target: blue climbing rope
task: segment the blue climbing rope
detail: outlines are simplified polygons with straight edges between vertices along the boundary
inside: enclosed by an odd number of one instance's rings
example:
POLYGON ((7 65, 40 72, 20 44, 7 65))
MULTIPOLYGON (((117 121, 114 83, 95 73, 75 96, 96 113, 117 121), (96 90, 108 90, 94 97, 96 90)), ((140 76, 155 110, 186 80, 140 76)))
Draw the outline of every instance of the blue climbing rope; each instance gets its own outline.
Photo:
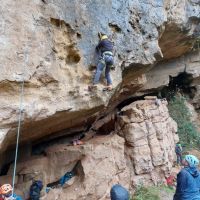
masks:
POLYGON ((26 49, 24 55, 25 59, 25 63, 23 69, 22 79, 21 83, 20 100, 19 113, 18 122, 17 133, 17 137, 15 153, 15 157, 13 173, 12 184, 13 189, 12 192, 12 198, 14 198, 15 181, 16 171, 17 160, 18 156, 19 140, 20 133, 21 129, 21 125, 23 109, 22 110, 23 105, 24 91, 24 86, 25 80, 24 82, 25 67, 28 61, 27 51, 26 49))

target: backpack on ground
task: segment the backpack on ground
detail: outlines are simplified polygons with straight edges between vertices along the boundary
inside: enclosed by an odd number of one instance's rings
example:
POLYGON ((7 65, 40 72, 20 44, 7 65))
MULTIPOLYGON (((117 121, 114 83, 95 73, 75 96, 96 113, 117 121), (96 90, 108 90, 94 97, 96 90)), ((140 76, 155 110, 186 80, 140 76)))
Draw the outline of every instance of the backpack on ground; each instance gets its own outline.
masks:
POLYGON ((43 187, 43 185, 42 181, 38 180, 40 181, 34 181, 30 188, 30 199, 33 200, 39 200, 40 198, 40 193, 43 187))

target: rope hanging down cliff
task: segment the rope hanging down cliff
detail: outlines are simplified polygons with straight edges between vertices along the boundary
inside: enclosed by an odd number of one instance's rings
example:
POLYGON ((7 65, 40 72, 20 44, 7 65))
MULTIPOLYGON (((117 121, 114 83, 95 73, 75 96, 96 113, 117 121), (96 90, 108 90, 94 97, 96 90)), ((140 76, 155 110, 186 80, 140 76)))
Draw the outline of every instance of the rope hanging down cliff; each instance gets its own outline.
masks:
POLYGON ((19 139, 21 128, 21 124, 23 111, 23 107, 24 91, 24 82, 25 82, 24 80, 25 68, 28 62, 28 58, 27 54, 28 54, 27 50, 27 46, 24 53, 24 63, 22 76, 21 85, 20 97, 19 114, 18 121, 17 134, 16 145, 15 154, 15 158, 13 171, 12 184, 13 189, 12 192, 12 198, 14 198, 15 183, 16 169, 18 155, 19 139))
MULTIPOLYGON (((26 44, 24 52, 24 64, 22 70, 21 84, 20 95, 20 101, 19 110, 18 123, 17 132, 16 141, 15 156, 13 172, 12 183, 13 190, 12 191, 12 198, 15 199, 14 197, 15 183, 16 170, 17 164, 18 155, 19 143, 19 138, 21 130, 21 125, 23 112, 24 108, 23 110, 24 93, 24 89, 25 81, 24 79, 25 75, 25 69, 28 63, 28 44, 26 44)), ((32 16, 34 21, 36 22, 36 27, 37 25, 37 21, 34 16, 32 16)))

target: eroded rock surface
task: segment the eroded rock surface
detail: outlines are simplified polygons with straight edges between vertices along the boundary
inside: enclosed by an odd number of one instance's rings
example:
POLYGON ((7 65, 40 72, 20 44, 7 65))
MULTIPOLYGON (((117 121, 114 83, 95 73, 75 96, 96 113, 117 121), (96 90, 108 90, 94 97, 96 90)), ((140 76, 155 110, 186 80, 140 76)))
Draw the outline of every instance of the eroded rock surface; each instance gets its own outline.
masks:
POLYGON ((168 86, 170 82, 170 77, 176 77, 181 73, 186 73, 191 76, 189 84, 192 86, 197 86, 198 88, 200 76, 200 50, 198 50, 185 55, 184 55, 179 58, 170 60, 170 61, 157 64, 153 69, 146 74, 147 81, 143 88, 142 87, 141 91, 146 91, 144 90, 151 91, 157 91, 165 86, 168 86))
MULTIPOLYGON (((63 190, 60 186, 56 189, 51 189, 49 193, 43 193, 43 199, 64 199, 68 200, 85 199, 105 199, 109 196, 110 188, 115 182, 120 182, 127 187, 129 187, 130 180, 128 168, 126 166, 126 161, 124 153, 124 139, 115 134, 110 136, 99 136, 80 146, 57 145, 46 149, 46 157, 33 157, 30 159, 19 163, 17 169, 16 188, 22 195, 27 197, 30 185, 34 179, 38 179, 42 180, 45 186, 44 190, 46 189, 46 185, 57 181, 67 172, 72 170, 75 165, 79 162, 76 171, 77 172, 75 177, 64 185, 63 190)), ((11 181, 12 167, 11 167, 7 175, 1 180, 11 181)))
MULTIPOLYGON (((126 153, 132 165, 135 175, 149 174, 148 175, 157 177, 151 179, 157 183, 162 180, 163 176, 162 175, 163 172, 171 169, 174 158, 174 145, 178 138, 176 133, 177 129, 177 125, 176 124, 169 115, 168 110, 166 106, 167 102, 164 100, 162 101, 157 99, 155 100, 149 100, 137 101, 123 108, 121 112, 122 113, 119 119, 119 125, 120 134, 125 138, 126 144, 126 153), (159 176, 158 171, 160 171, 160 175, 159 176)), ((143 181, 143 184, 148 183, 148 180, 143 181)))
MULTIPOLYGON (((178 139, 176 132, 177 127, 175 122, 170 118, 167 107, 167 102, 155 99, 149 100, 137 101, 123 108, 118 118, 117 129, 111 135, 103 136, 97 136, 80 146, 56 145, 49 147, 45 150, 46 156, 31 157, 19 163, 17 167, 16 187, 24 196, 28 196, 28 190, 33 180, 39 179, 43 181, 45 186, 50 183, 56 182, 67 172, 72 170, 77 165, 76 176, 71 180, 62 188, 57 184, 57 188, 53 189, 47 194, 44 191, 42 199, 56 199, 65 200, 88 199, 92 200, 97 199, 109 199, 109 195, 110 189, 113 184, 119 183, 130 189, 135 188, 137 184, 157 184, 165 182, 165 176, 171 169, 175 157, 174 148, 175 143, 178 139), (157 106, 154 100, 159 101, 157 106)), ((1 178, 9 182, 12 175, 12 165, 7 175, 1 178)))
MULTIPOLYGON (((53 0, 43 1, 38 0, 29 2, 23 1, 19 2, 7 1, 2 2, 1 7, 1 60, 1 69, 0 86, 2 98, 0 99, 1 111, 1 131, 7 137, 2 141, 4 146, 14 142, 13 137, 15 130, 17 119, 19 103, 19 94, 20 82, 24 77, 25 83, 25 88, 23 108, 24 112, 24 116, 23 120, 24 128, 21 138, 23 140, 29 139, 33 140, 60 130, 82 123, 93 114, 101 110, 107 105, 113 93, 108 93, 102 92, 103 87, 100 87, 97 93, 91 93, 86 90, 88 86, 91 82, 94 71, 90 71, 91 67, 96 65, 95 45, 98 43, 98 31, 104 32, 110 35, 115 43, 116 49, 116 71, 112 73, 115 87, 121 83, 122 79, 122 73, 121 64, 126 67, 133 63, 147 64, 151 64, 155 61, 154 54, 159 54, 160 50, 157 40, 158 36, 157 28, 163 24, 166 18, 162 1, 155 1, 151 4, 145 3, 146 1, 137 2, 129 1, 111 1, 107 0, 101 1, 71 1, 53 0), (149 12, 153 15, 151 17, 147 16, 149 12), (145 52, 142 46, 145 42, 145 52), (151 33, 151 40, 147 37, 151 33)), ((136 75, 130 79, 138 78, 136 75)))
POLYGON ((181 0, 183 1, 176 0, 178 1, 165 0, 165 5, 167 12, 167 20, 166 24, 164 28, 165 29, 159 41, 159 44, 161 49, 163 53, 164 59, 167 60, 174 58, 176 58, 182 55, 191 50, 195 41, 194 38, 199 36, 200 32, 200 28, 199 23, 200 17, 199 12, 200 14, 200 7, 199 0, 181 0))
POLYGON ((135 1, 130 0, 126 1, 118 0, 89 1, 37 0, 28 2, 24 0, 20 1, 7 0, 2 2, 0 8, 1 13, 0 42, 1 46, 0 53, 0 90, 1 94, 0 103, 0 118, 1 148, 3 149, 15 143, 15 136, 19 110, 19 97, 20 83, 24 78, 25 84, 23 107, 23 127, 21 135, 21 141, 33 141, 61 130, 81 125, 87 127, 91 122, 90 118, 105 111, 108 105, 113 108, 121 101, 133 94, 143 86, 146 81, 144 73, 151 68, 156 61, 162 59, 162 50, 166 59, 171 58, 166 52, 165 48, 175 49, 173 56, 179 56, 190 48, 192 42, 186 44, 185 40, 192 37, 191 42, 198 36, 199 4, 198 1, 178 1, 175 6, 173 1, 166 1, 154 0, 149 3, 145 0, 135 1), (102 92, 103 85, 94 93, 88 92, 87 88, 92 79, 97 59, 95 52, 95 46, 98 42, 97 31, 106 32, 115 43, 115 55, 116 71, 112 72, 114 91, 110 93, 102 92), (168 30, 172 24, 176 38, 168 30), (176 49, 171 47, 176 45, 176 49))
MULTIPOLYGON (((23 80, 25 81, 22 109, 22 127, 20 137, 20 142, 24 150, 17 166, 16 186, 18 191, 25 197, 33 180, 41 179, 45 185, 54 183, 66 172, 77 166, 77 175, 73 178, 62 188, 58 186, 47 194, 43 190, 42 199, 74 200, 79 199, 109 199, 109 191, 112 184, 121 183, 130 190, 138 184, 157 184, 163 182, 165 174, 171 169, 174 158, 174 144, 178 139, 176 133, 176 124, 170 117, 166 106, 167 102, 158 100, 149 100, 137 101, 117 111, 122 102, 130 97, 142 95, 157 91, 169 83, 169 75, 175 76, 184 71, 191 75, 193 85, 199 91, 199 62, 198 51, 179 57, 190 51, 200 31, 199 20, 199 0, 185 0, 181 1, 167 0, 138 1, 128 0, 88 0, 84 1, 76 0, 50 0, 18 1, 8 0, 1 2, 0 9, 0 119, 0 151, 9 150, 16 142, 16 132, 19 113, 20 87, 23 80), (115 44, 115 60, 116 70, 112 72, 114 90, 110 92, 102 92, 105 84, 103 80, 95 92, 88 92, 88 85, 91 84, 97 60, 95 49, 98 39, 97 35, 99 31, 106 33, 115 44), (31 147, 42 141, 49 141, 57 137, 65 137, 75 133, 79 134, 90 133, 106 134, 107 123, 111 127, 112 136, 97 136, 80 146, 71 146, 67 144, 48 145, 44 149, 46 155, 31 156, 31 147), (29 145, 28 150, 24 144, 29 145), (115 113, 119 114, 116 118, 115 113)), ((6 174, 0 177, 0 181, 10 182, 12 177, 13 163, 6 174)), ((0 157, 7 165, 13 162, 13 157, 6 151, 6 158, 0 157)), ((196 92, 192 102, 198 107, 199 92, 196 92)))

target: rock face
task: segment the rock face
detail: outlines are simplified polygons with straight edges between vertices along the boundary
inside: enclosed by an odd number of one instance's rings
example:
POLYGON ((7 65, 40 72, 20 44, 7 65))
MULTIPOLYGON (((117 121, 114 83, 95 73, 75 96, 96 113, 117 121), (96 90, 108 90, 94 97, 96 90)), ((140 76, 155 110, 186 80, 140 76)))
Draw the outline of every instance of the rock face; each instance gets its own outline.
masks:
MULTIPOLYGON (((75 177, 64 185, 63 189, 57 186, 57 189, 51 189, 49 193, 43 192, 43 199, 64 199, 68 200, 85 199, 106 199, 109 194, 109 190, 112 185, 117 182, 120 182, 127 187, 129 187, 130 180, 128 168, 126 166, 126 159, 124 153, 124 139, 115 134, 108 136, 99 136, 80 146, 56 145, 46 149, 46 157, 33 157, 25 161, 19 162, 17 169, 16 188, 24 197, 28 197, 29 188, 33 180, 42 180, 44 184, 44 190, 46 189, 46 185, 58 181, 66 172, 71 171, 74 166, 77 166, 75 177)), ((9 170, 7 175, 1 180, 12 181, 8 178, 12 175, 12 166, 9 170)))
MULTIPOLYGON (((81 146, 55 145, 50 147, 45 150, 47 156, 31 157, 19 163, 17 169, 16 188, 22 195, 27 196, 29 188, 33 180, 43 180, 44 185, 54 183, 60 179, 65 173, 71 171, 76 165, 76 176, 65 184, 63 188, 57 185, 55 189, 51 189, 48 194, 43 193, 42 199, 54 199, 66 200, 87 199, 91 200, 98 199, 109 199, 109 195, 110 189, 113 184, 119 183, 130 189, 135 187, 138 184, 149 184, 153 181, 154 184, 164 183, 165 176, 170 170, 175 157, 174 150, 175 143, 178 139, 176 132, 177 127, 175 122, 170 118, 167 107, 167 102, 155 99, 149 100, 137 101, 123 108, 118 118, 117 130, 110 135, 106 136, 96 136, 81 146), (158 102, 157 106, 155 100, 158 102)), ((8 172, 7 176, 1 178, 9 181, 9 178, 12 174, 12 166, 8 172)))
POLYGON ((167 60, 181 56, 193 47, 194 39, 195 37, 199 36, 200 32, 199 31, 199 13, 200 9, 199 0, 190 0, 176 1, 166 0, 165 3, 166 8, 167 12, 167 20, 166 24, 164 28, 165 30, 162 35, 162 36, 159 41, 159 44, 162 51, 165 59, 167 60), (197 24, 195 26, 191 25, 193 24, 197 24))
MULTIPOLYGON (((180 1, 168 0, 135 0, 84 0, 49 0, 19 1, 7 0, 1 2, 0 9, 0 150, 1 163, 0 168, 1 174, 0 181, 10 182, 12 177, 13 161, 13 147, 16 143, 16 136, 19 113, 22 113, 20 136, 20 146, 22 150, 17 167, 16 186, 20 193, 26 197, 32 180, 39 179, 43 180, 45 186, 49 184, 55 187, 47 194, 43 192, 43 199, 73 200, 78 199, 109 199, 109 190, 112 184, 119 182, 131 190, 139 183, 149 184, 163 182, 164 176, 171 168, 174 158, 174 144, 178 139, 176 133, 176 124, 169 116, 165 101, 151 100, 136 101, 130 105, 129 98, 155 92, 169 83, 169 75, 175 76, 184 71, 190 75, 192 80, 190 84, 199 90, 199 61, 198 52, 185 54, 190 51, 200 34, 199 0, 184 0, 180 1), (115 45, 114 53, 116 70, 111 72, 114 89, 110 92, 102 91, 106 83, 102 78, 96 91, 88 92, 88 86, 92 81, 98 59, 95 47, 98 42, 97 32, 106 33, 115 45), (66 172, 72 170, 76 165, 76 175, 61 189, 56 182, 66 172), (84 146, 69 146, 69 138, 75 136, 81 137, 86 134, 84 146), (96 137, 88 141, 95 133, 105 135, 96 137), (37 156, 33 156, 35 149, 39 152, 37 156), (42 149, 36 148, 38 144, 42 144, 42 149), (24 91, 19 90, 24 82, 24 91), (20 109, 20 97, 23 102, 20 109)), ((192 101, 198 109, 199 92, 196 92, 192 101)))
POLYGON ((190 78, 190 82, 191 86, 197 86, 197 88, 199 84, 200 70, 200 49, 196 51, 195 51, 176 59, 174 59, 170 61, 157 64, 153 69, 146 74, 146 77, 147 81, 143 88, 142 87, 141 91, 145 91, 145 90, 149 91, 153 91, 158 90, 163 87, 169 85, 170 79, 170 77, 176 77, 181 73, 186 73, 191 76, 190 78))
POLYGON ((34 141, 62 130, 66 129, 66 133, 71 132, 67 129, 81 125, 86 127, 94 120, 97 114, 104 113, 108 105, 112 105, 112 109, 121 101, 133 94, 142 87, 146 80, 144 73, 156 62, 162 58, 162 51, 165 59, 179 56, 190 49, 193 41, 198 35, 199 6, 198 1, 185 0, 180 2, 155 0, 149 2, 145 0, 135 1, 130 0, 126 1, 118 0, 89 1, 37 0, 29 2, 25 1, 15 2, 8 0, 1 3, 0 52, 0 90, 1 94, 0 103, 0 125, 1 141, 0 146, 2 150, 15 143, 15 136, 19 110, 20 83, 24 78, 25 84, 23 106, 23 128, 21 134, 21 142, 34 141), (112 72, 114 91, 110 93, 102 92, 102 86, 94 93, 87 92, 87 87, 91 82, 97 60, 95 53, 95 46, 98 42, 97 31, 107 33, 115 43, 115 59, 116 71, 112 72), (172 57, 166 51, 169 47, 176 50, 172 57), (191 39, 187 44, 185 39, 191 39))
MULTIPOLYGON (((137 181, 137 175, 143 179, 143 184, 147 183, 152 178, 153 182, 157 183, 162 180, 163 176, 163 172, 171 169, 174 158, 174 146, 176 141, 178 141, 178 136, 175 134, 177 130, 177 126, 176 124, 169 115, 168 110, 166 106, 168 102, 155 99, 157 100, 149 100, 137 101, 127 106, 122 109, 122 113, 119 119, 119 126, 120 134, 125 138, 126 144, 126 154, 132 166, 137 181), (145 175, 143 174, 148 174, 146 181, 145 179, 145 175)), ((135 177, 131 179, 135 181, 135 177)))
MULTIPOLYGON (((116 71, 112 73, 115 87, 121 83, 122 79, 122 70, 120 66, 127 67, 133 63, 146 64, 152 64, 155 60, 154 55, 160 53, 160 49, 157 42, 158 36, 158 32, 157 28, 163 24, 166 18, 162 1, 154 1, 152 5, 144 2, 122 1, 111 1, 107 0, 101 1, 74 1, 50 0, 46 1, 37 0, 33 2, 14 2, 9 0, 2 3, 1 7, 2 13, 1 45, 0 60, 2 72, 0 78, 1 95, 5 97, 0 99, 1 111, 1 129, 2 135, 6 135, 5 141, 2 138, 2 147, 14 143, 13 138, 15 130, 19 106, 19 92, 20 82, 24 78, 25 82, 24 99, 23 108, 24 112, 22 140, 33 140, 60 130, 75 126, 80 123, 87 123, 86 121, 91 115, 96 113, 106 106, 114 93, 106 94, 101 89, 94 94, 87 91, 88 84, 92 82, 93 72, 89 69, 96 64, 95 46, 98 42, 98 31, 106 32, 112 37, 116 47, 116 71), (149 10, 152 16, 148 16, 149 10)), ((133 79, 138 77, 136 75, 130 78, 133 79)))

